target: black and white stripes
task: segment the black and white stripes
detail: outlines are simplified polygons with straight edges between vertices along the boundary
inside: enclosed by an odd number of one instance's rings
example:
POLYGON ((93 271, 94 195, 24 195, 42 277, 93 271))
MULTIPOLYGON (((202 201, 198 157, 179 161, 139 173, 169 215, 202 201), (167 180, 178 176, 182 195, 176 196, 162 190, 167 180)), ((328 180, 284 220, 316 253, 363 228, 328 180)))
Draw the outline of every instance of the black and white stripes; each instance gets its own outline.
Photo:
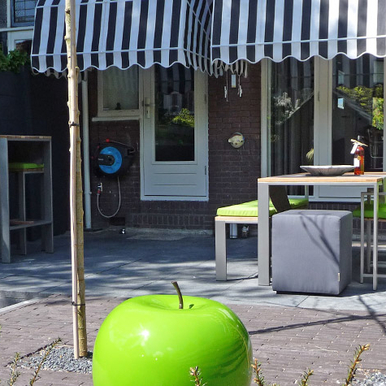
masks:
POLYGON ((212 32, 212 61, 219 61, 228 64, 244 59, 255 64, 263 58, 269 58, 278 63, 287 57, 292 57, 303 61, 313 56, 320 56, 326 59, 331 59, 341 52, 354 60, 366 52, 379 57, 386 57, 386 0, 214 0, 212 32))
MULTIPOLYGON (((175 62, 216 75, 229 67, 223 66, 235 63, 230 69, 239 73, 245 73, 246 61, 255 63, 266 57, 278 62, 290 56, 303 61, 313 56, 320 56, 326 59, 331 59, 341 52, 354 60, 366 52, 378 57, 386 57, 386 0, 76 0, 78 65, 81 71, 93 67, 103 70, 111 66, 125 69, 133 65, 149 68, 156 63, 168 68, 175 62)), ((31 58, 33 68, 40 73, 50 69, 59 72, 65 71, 67 61, 64 39, 64 0, 38 0, 31 58)))
MULTIPOLYGON (((174 63, 178 63, 208 72, 211 72, 210 59, 211 0, 76 0, 77 34, 77 61, 81 71, 93 67, 103 70, 111 66, 124 69, 136 64, 146 69, 157 62, 164 67, 169 67, 174 63)), ((31 59, 33 68, 40 73, 51 69, 61 73, 66 67, 66 50, 64 42, 65 27, 64 22, 65 0, 38 0, 36 11, 35 26, 31 59)))

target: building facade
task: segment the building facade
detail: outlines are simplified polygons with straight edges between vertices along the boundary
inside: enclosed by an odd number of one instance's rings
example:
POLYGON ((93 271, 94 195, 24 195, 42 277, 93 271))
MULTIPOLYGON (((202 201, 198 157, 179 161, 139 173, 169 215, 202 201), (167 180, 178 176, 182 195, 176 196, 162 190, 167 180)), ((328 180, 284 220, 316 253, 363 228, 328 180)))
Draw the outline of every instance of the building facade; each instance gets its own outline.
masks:
MULTIPOLYGON (((80 89, 83 138, 89 144, 83 153, 89 182, 85 187, 87 226, 97 229, 113 225, 122 226, 211 230, 217 207, 257 199, 257 177, 300 172, 301 165, 352 164, 352 139, 360 137, 368 146, 366 153, 366 170, 384 171, 383 158, 385 41, 383 1, 369 0, 366 8, 359 0, 349 3, 344 1, 312 0, 305 2, 283 2, 271 0, 183 1, 172 0, 153 3, 147 1, 121 0, 105 3, 92 0, 77 8, 79 16, 78 58, 83 75, 80 89), (103 172, 98 156, 102 150, 122 146, 130 150, 135 159, 123 173, 103 172), (235 135, 244 137, 244 145, 234 148, 229 140, 235 135), (315 12, 317 3, 318 9, 316 25, 310 22, 306 12, 315 12), (89 29, 86 22, 89 17, 104 28, 89 29), (135 21, 131 16, 134 8, 140 16, 135 21)), ((56 8, 61 2, 39 1, 35 27, 35 46, 32 50, 32 66, 40 72, 65 70, 65 57, 61 51, 63 23, 52 28, 64 8, 56 8)), ((311 191, 312 206, 350 208, 358 202, 359 191, 344 192, 327 187, 311 191)), ((12 15, 7 14, 7 25, 0 30, 7 33, 9 49, 19 33, 33 33, 30 27, 12 25, 12 15), (9 28, 17 28, 10 39, 9 28)), ((8 0, 9 9, 15 8, 21 0, 8 0)), ((25 0, 23 17, 27 20, 29 1, 25 0)), ((302 190, 290 190, 291 195, 302 195, 302 190)))

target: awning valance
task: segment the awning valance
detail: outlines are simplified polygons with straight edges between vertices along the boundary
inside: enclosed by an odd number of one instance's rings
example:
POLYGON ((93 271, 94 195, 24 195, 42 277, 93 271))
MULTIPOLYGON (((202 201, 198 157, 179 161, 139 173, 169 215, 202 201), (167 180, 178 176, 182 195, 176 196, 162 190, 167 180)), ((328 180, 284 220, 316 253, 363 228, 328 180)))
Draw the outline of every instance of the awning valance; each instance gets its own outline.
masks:
MULTIPOLYGON (((148 68, 156 63, 168 68, 175 62, 204 71, 211 72, 210 59, 210 37, 212 0, 76 0, 77 56, 78 65, 81 71, 92 67, 103 70, 111 66, 125 69, 133 65, 138 65, 143 68, 148 68)), ((66 49, 64 40, 65 30, 65 0, 38 0, 36 8, 35 24, 31 57, 33 69, 39 72, 50 70, 62 73, 67 67, 66 49)))
POLYGON ((386 0, 214 0, 211 45, 212 61, 220 61, 227 64, 231 64, 242 59, 255 63, 264 58, 269 58, 276 62, 282 61, 287 57, 292 57, 303 61, 313 56, 320 56, 326 59, 331 59, 341 53, 353 59, 367 53, 380 57, 386 57, 386 0))

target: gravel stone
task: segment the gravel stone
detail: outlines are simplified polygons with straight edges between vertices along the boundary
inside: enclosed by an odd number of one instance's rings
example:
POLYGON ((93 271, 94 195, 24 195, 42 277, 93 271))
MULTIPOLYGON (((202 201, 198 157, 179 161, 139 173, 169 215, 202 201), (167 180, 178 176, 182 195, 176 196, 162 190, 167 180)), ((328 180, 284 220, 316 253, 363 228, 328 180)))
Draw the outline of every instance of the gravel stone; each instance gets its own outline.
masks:
MULTIPOLYGON (((82 357, 78 359, 74 359, 74 351, 72 347, 66 346, 55 346, 48 355, 42 367, 43 370, 61 371, 83 373, 87 374, 92 372, 92 354, 90 351, 87 357, 82 357)), ((36 370, 45 354, 45 348, 33 354, 22 358, 21 358, 18 365, 23 368, 36 370)))
POLYGON ((376 386, 386 386, 386 375, 383 374, 379 372, 375 372, 368 375, 367 376, 363 381, 357 381, 353 382, 353 385, 358 386, 369 386, 367 385, 376 386))

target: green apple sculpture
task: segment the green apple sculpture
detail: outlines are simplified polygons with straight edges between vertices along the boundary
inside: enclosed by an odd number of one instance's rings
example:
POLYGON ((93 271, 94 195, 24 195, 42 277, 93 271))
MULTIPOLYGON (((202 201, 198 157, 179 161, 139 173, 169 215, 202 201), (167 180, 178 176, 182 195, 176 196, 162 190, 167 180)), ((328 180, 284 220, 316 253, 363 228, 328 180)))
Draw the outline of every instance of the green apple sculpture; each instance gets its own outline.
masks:
POLYGON ((159 385, 172 386, 192 386, 190 368, 198 366, 204 381, 208 386, 249 386, 251 381, 252 348, 248 333, 239 318, 227 307, 221 303, 203 298, 183 296, 179 295, 152 295, 137 297, 124 301, 111 312, 102 324, 96 339, 93 357, 93 386, 155 386, 159 385))

